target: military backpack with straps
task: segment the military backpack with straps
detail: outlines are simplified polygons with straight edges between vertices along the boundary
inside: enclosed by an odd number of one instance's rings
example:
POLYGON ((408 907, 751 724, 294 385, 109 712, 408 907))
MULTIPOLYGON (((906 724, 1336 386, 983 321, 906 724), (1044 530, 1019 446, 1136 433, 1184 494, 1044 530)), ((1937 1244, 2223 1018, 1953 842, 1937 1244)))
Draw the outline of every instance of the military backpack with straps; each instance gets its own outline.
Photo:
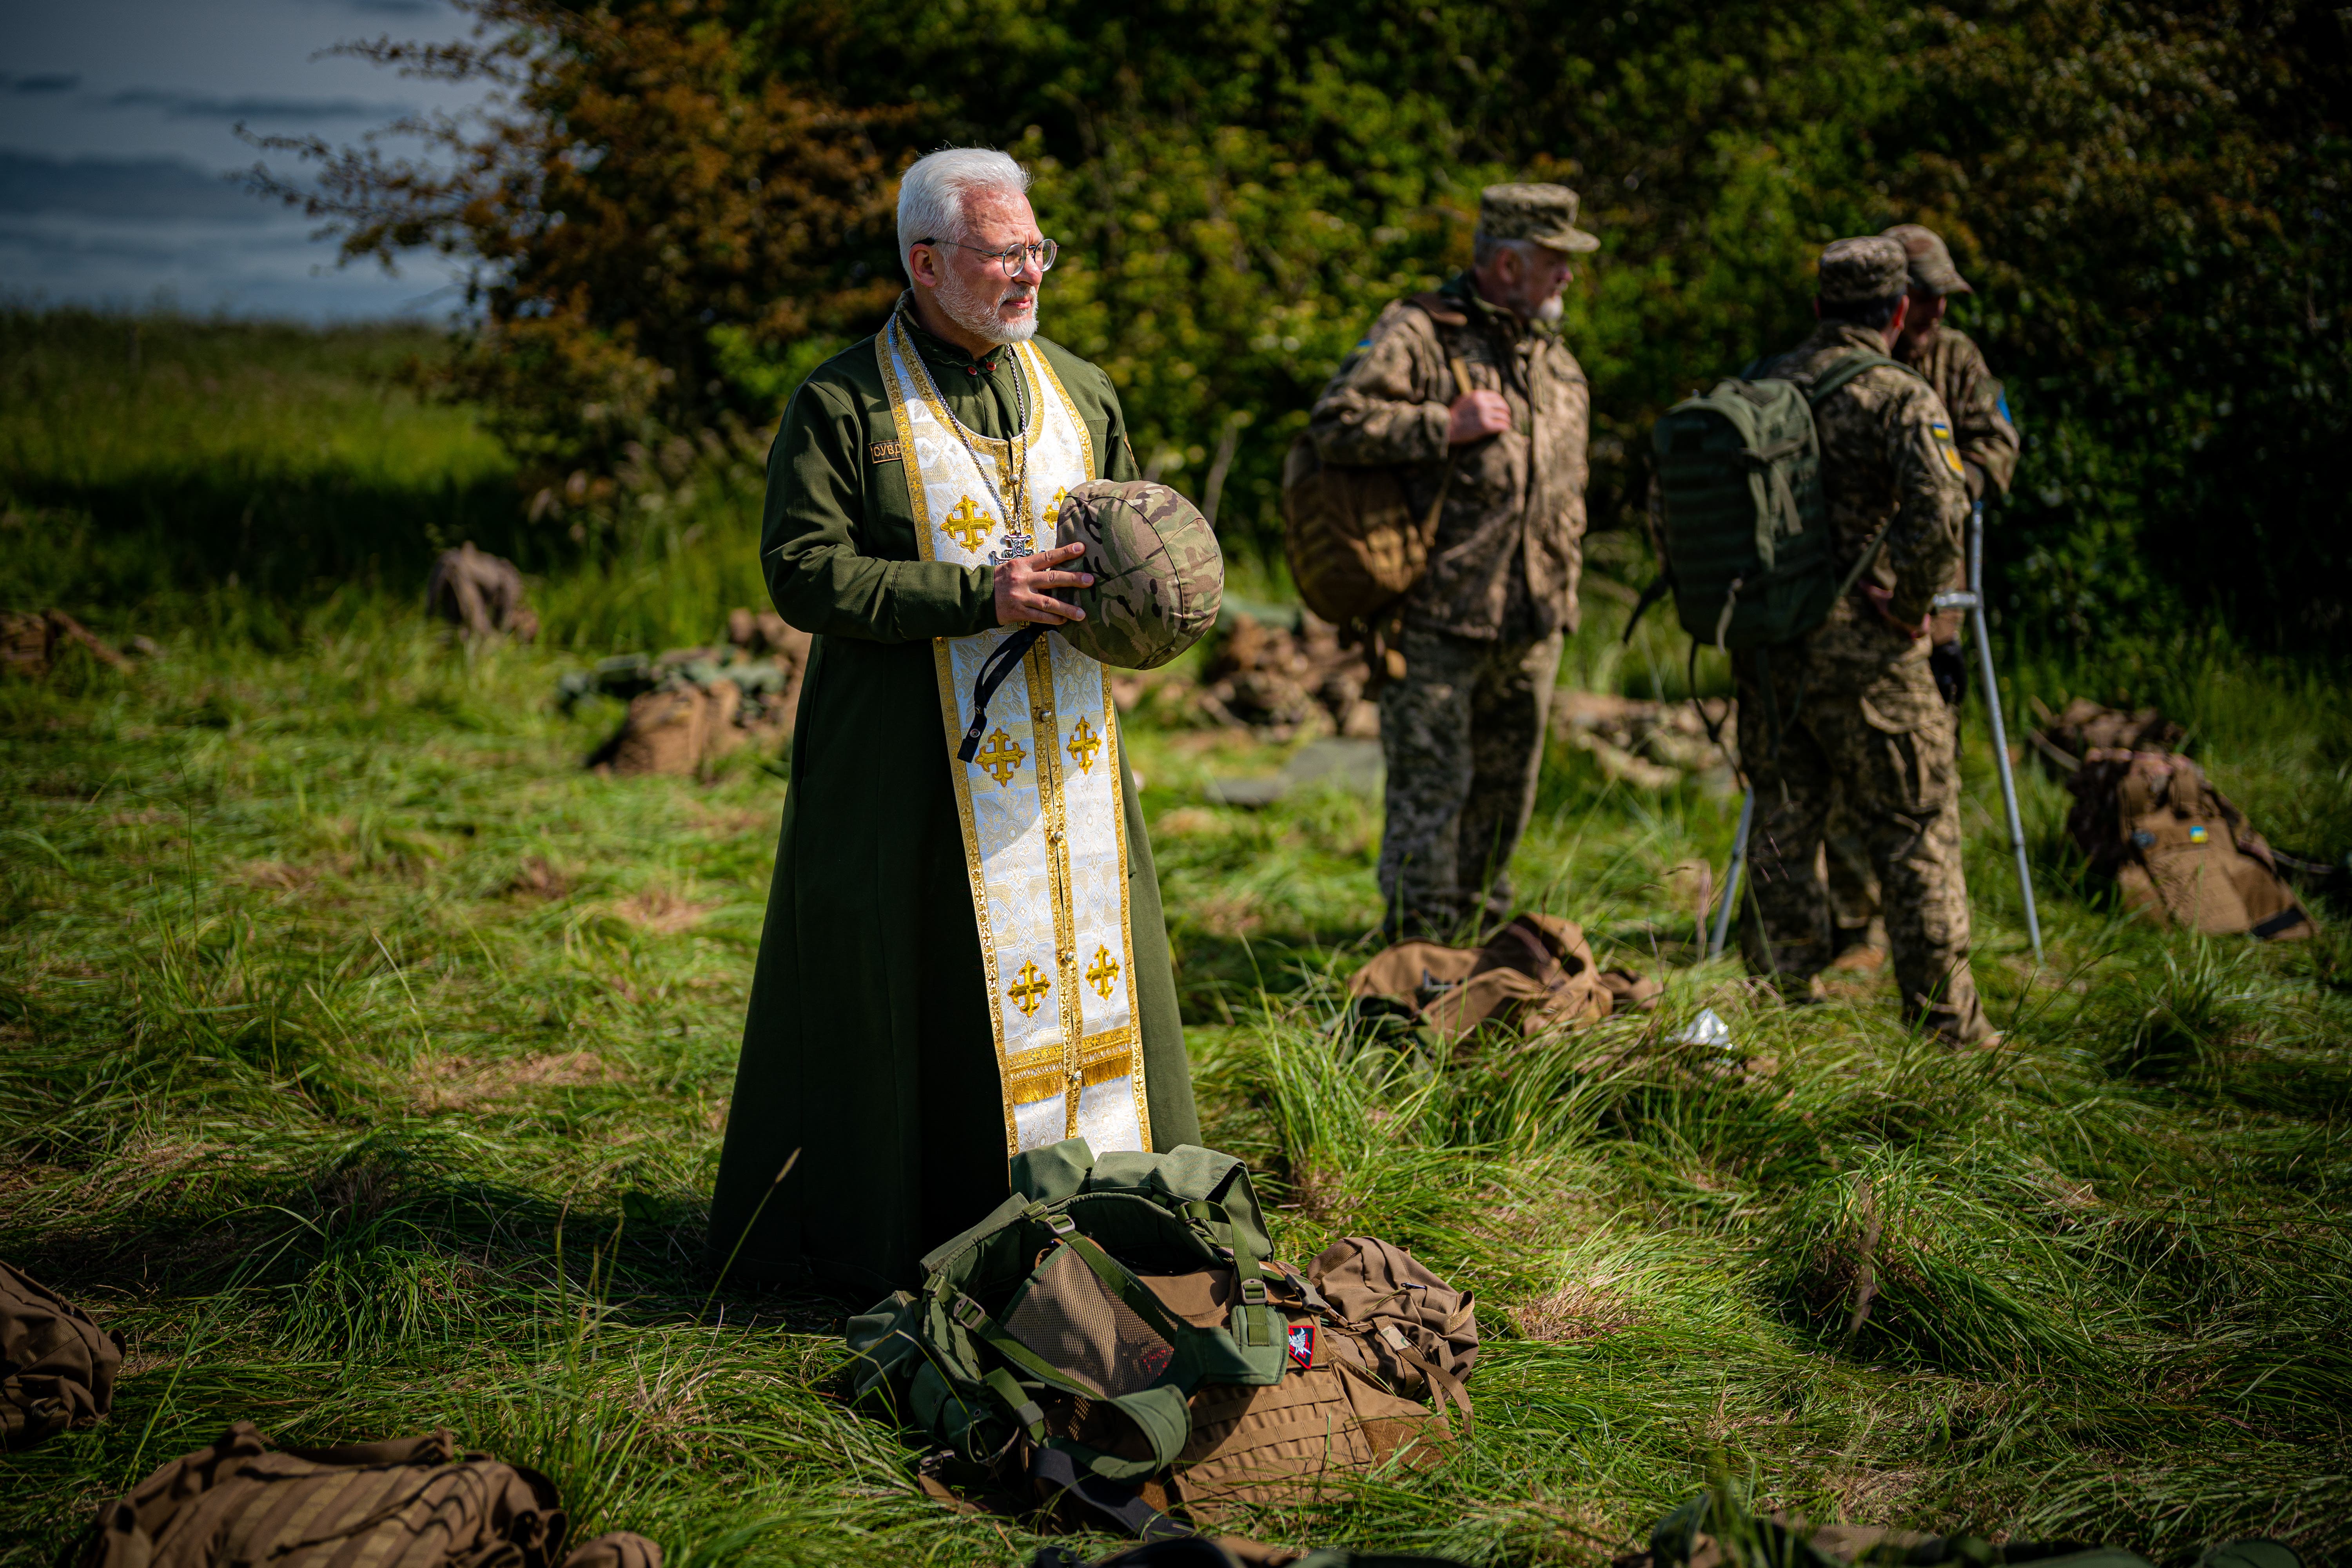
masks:
POLYGON ((1842 579, 1837 569, 1821 474, 1822 453, 1812 412, 1823 400, 1865 371, 1885 365, 1917 374, 1886 355, 1858 352, 1841 357, 1808 382, 1771 377, 1750 379, 1760 363, 1672 407, 1654 426, 1653 445, 1661 508, 1659 548, 1664 571, 1643 595, 1633 618, 1661 594, 1671 590, 1681 626, 1698 644, 1735 654, 1789 643, 1814 630, 1875 557, 1886 532, 1883 527, 1842 579))
POLYGON ((1248 1171, 1233 1156, 1187 1144, 1167 1153, 1093 1152, 1076 1138, 1011 1161, 1012 1194, 987 1218, 924 1258, 921 1289, 897 1293, 849 1324, 858 1397, 877 1401, 947 1451, 931 1474, 977 1490, 1026 1491, 1034 1501, 1066 1496, 1127 1531, 1150 1540, 1187 1532, 1164 1511, 1180 1505, 1198 1515, 1339 1468, 1365 1468, 1403 1449, 1434 1455, 1426 1428, 1444 1429, 1444 1417, 1380 1384, 1339 1342, 1367 1331, 1345 1321, 1300 1274, 1274 1261, 1248 1171))
MULTIPOLYGON (((1302 600, 1315 615, 1338 626, 1370 617, 1408 591, 1423 573, 1459 453, 1449 454, 1435 500, 1424 512, 1411 505, 1406 485, 1415 465, 1325 465, 1307 433, 1301 432, 1286 453, 1280 487, 1286 560, 1302 600)), ((1403 302, 1444 326, 1461 326, 1467 321, 1458 302, 1434 292, 1414 296, 1403 302)), ((1457 361, 1454 373, 1460 391, 1469 387, 1457 361)))

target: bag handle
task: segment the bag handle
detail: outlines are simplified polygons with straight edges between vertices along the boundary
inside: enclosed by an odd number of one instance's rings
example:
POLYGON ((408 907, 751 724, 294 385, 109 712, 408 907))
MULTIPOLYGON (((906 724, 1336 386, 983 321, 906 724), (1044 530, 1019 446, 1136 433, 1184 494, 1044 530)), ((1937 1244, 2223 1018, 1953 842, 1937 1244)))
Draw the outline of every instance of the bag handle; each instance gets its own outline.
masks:
POLYGON ((959 761, 967 764, 974 759, 982 744, 982 737, 987 722, 989 704, 999 689, 1047 629, 1044 625, 1033 623, 1021 627, 999 645, 984 663, 975 681, 973 718, 956 752, 959 761))
POLYGON ((1074 1498, 1141 1541, 1151 1542, 1194 1537, 1198 1531, 1152 1507, 1137 1493, 1095 1474, 1079 1472, 1069 1452, 1057 1447, 1041 1444, 1033 1451, 1027 1469, 1029 1478, 1074 1498))

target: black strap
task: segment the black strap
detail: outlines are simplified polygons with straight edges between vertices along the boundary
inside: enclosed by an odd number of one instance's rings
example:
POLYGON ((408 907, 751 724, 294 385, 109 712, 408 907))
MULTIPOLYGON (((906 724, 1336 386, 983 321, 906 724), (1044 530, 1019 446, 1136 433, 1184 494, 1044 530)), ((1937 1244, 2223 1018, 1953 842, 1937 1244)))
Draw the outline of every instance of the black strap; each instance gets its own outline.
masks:
POLYGON ((1148 1542, 1190 1537, 1198 1533, 1191 1527, 1153 1508, 1135 1491, 1088 1472, 1081 1472, 1070 1455, 1059 1448, 1041 1446, 1033 1452, 1028 1469, 1028 1477, 1068 1494, 1107 1518, 1135 1538, 1148 1542))
POLYGON ((973 717, 957 752, 959 762, 970 763, 978 753, 987 720, 988 707, 994 694, 1047 628, 1040 624, 1027 624, 1003 641, 986 660, 975 682, 973 717))
POLYGON ((1672 590, 1671 574, 1663 573, 1644 588, 1640 595, 1621 637, 1621 645, 1629 645, 1636 626, 1649 607, 1672 590))
POLYGON ((2308 917, 2299 906, 2292 906, 2252 927, 2250 933, 2259 939, 2268 939, 2302 922, 2308 917))

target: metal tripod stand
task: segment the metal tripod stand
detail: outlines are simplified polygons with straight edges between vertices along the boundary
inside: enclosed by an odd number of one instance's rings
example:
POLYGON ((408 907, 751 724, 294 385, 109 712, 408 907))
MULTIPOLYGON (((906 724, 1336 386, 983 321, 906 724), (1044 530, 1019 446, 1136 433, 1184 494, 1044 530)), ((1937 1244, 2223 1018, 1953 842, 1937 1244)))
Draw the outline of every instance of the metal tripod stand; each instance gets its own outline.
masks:
MULTIPOLYGON (((1970 613, 1984 694, 1988 704, 1992 743, 2027 929, 2037 963, 2044 954, 1990 645, 1982 589, 1983 506, 1980 500, 1972 506, 1968 545, 1968 589, 1937 595, 1934 605, 1937 609, 1964 608, 1970 613)), ((1752 784, 1746 793, 1707 951, 1709 957, 1719 956, 1726 945, 1746 863, 1748 838, 1754 821, 1755 792, 1752 784)))

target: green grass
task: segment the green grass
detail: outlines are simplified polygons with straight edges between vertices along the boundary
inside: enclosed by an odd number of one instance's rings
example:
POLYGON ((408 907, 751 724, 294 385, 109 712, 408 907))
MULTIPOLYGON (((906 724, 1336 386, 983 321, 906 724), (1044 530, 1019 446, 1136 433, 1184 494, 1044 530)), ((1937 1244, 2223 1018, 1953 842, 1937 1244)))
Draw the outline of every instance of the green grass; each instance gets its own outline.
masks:
MULTIPOLYGON (((42 528, 0 548, 0 604, 58 601, 108 637, 157 636, 166 657, 124 678, 74 658, 48 682, 0 688, 0 1251, 127 1332, 132 1358, 111 1419, 6 1459, 0 1564, 48 1563, 107 1498, 243 1417, 286 1443, 383 1437, 435 1426, 557 1479, 581 1530, 640 1529, 688 1563, 1024 1562, 1035 1541, 1019 1522, 952 1516, 912 1489, 900 1436, 838 1403, 838 1304, 712 1289, 696 1264, 782 799, 770 760, 739 752, 712 782, 597 779, 578 768, 618 708, 555 709, 553 678, 592 651, 699 640, 755 592, 750 487, 719 457, 681 479, 625 549, 543 564, 549 647, 467 650, 420 623, 410 581, 358 579, 327 594, 137 575, 124 563, 161 534, 101 505, 131 467, 239 471, 301 529, 341 527, 294 458, 302 420, 429 496, 438 474, 499 473, 462 410, 417 408, 384 384, 382 343, 186 327, 191 349, 320 377, 320 395, 203 447, 192 393, 139 390, 174 444, 34 462, 20 406, 0 410, 12 528, 42 528)), ((1286 1257, 1360 1230, 1402 1241, 1480 1299, 1477 1437, 1434 1472, 1370 1479, 1316 1508, 1259 1518, 1259 1536, 1449 1552, 1477 1563, 1600 1562, 1706 1480, 1811 1516, 2120 1542, 2169 1561, 2230 1533, 2273 1532, 2325 1553, 2352 1550, 2352 1006, 2337 938, 2269 949, 2153 930, 2067 872, 2063 789, 2024 777, 2051 964, 2024 953, 1979 720, 1967 766, 1980 980, 2012 1051, 1955 1058, 1903 1033, 1879 985, 1789 1013, 1697 952, 1664 878, 1678 860, 1723 858, 1737 801, 1609 785, 1581 752, 1555 748, 1518 875, 1528 898, 1585 922, 1601 956, 1665 975, 1662 1012, 1538 1046, 1496 1039, 1438 1060, 1335 1034, 1344 974, 1370 950, 1377 806, 1333 790, 1255 814, 1205 804, 1203 782, 1278 759, 1161 715, 1134 724, 1209 1139, 1260 1171, 1286 1257), (1701 1005, 1730 1021, 1746 1063, 1669 1040, 1701 1005)), ((2208 643, 2090 664, 2018 663, 2021 692, 2129 691, 2192 721, 2216 778, 2282 846, 2329 859, 2352 849, 2344 673, 2256 664, 2208 643)), ((1655 626, 1621 653, 1604 606, 1571 647, 1572 675, 1639 691, 1680 683, 1680 653, 1655 626)))

